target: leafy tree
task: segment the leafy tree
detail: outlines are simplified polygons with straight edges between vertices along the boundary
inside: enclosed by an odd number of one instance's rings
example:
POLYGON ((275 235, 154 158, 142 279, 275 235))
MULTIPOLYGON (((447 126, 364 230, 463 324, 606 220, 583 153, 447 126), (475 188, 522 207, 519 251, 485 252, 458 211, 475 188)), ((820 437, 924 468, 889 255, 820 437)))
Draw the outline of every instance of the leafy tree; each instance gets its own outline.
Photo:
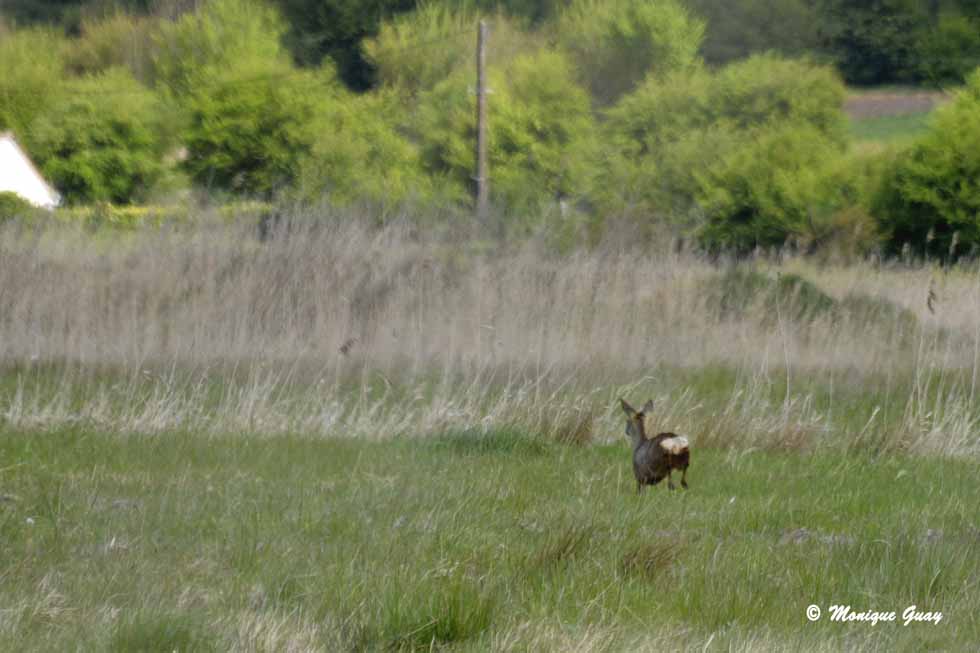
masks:
MULTIPOLYGON (((571 67, 561 54, 547 51, 519 57, 508 66, 491 70, 491 85, 494 91, 490 113, 489 153, 492 197, 496 203, 526 217, 544 202, 553 201, 560 196, 579 196, 588 190, 589 158, 594 142, 594 125, 587 94, 574 80, 571 67)), ((468 91, 472 82, 467 75, 458 74, 440 83, 421 97, 413 132, 421 145, 422 164, 437 185, 461 202, 471 196, 474 159, 475 112, 472 95, 468 91)))
POLYGON ((21 138, 27 138, 34 120, 63 94, 63 55, 65 48, 64 41, 49 30, 37 29, 27 29, 13 32, 0 38, 0 131, 11 129, 21 138), (45 56, 39 56, 38 52, 43 52, 45 56))
POLYGON ((67 94, 40 116, 33 124, 28 140, 29 148, 45 175, 58 189, 69 204, 102 201, 129 203, 146 197, 164 177, 166 170, 163 160, 167 143, 164 136, 158 100, 154 93, 141 85, 125 69, 115 68, 100 74, 69 82, 67 94))
POLYGON ((355 95, 337 90, 323 104, 324 108, 309 155, 301 162, 299 184, 301 196, 314 200, 327 196, 332 203, 343 204, 365 200, 381 205, 395 205, 411 199, 425 200, 430 196, 428 183, 422 173, 418 148, 400 133, 391 119, 400 109, 400 98, 392 93, 383 92, 355 95))
POLYGON ((980 68, 971 75, 965 89, 960 92, 952 104, 939 110, 928 132, 907 150, 893 157, 876 194, 873 211, 893 253, 908 245, 921 252, 940 257, 961 255, 980 246, 980 68))
MULTIPOLYGON (((443 4, 432 3, 383 23, 377 37, 365 41, 365 51, 377 69, 379 80, 386 86, 405 91, 412 95, 431 88, 457 71, 472 71, 474 66, 476 26, 480 17, 473 11, 450 8, 443 4)), ((541 47, 540 37, 520 29, 504 14, 494 14, 484 18, 488 21, 491 43, 488 54, 488 66, 505 65, 521 54, 535 51, 541 47)))
POLYGON ((299 177, 301 162, 311 152, 320 102, 336 89, 337 82, 332 67, 317 71, 296 71, 280 41, 287 28, 275 10, 257 0, 212 0, 195 13, 188 14, 161 32, 155 73, 181 118, 181 137, 188 154, 182 166, 194 182, 205 187, 266 197, 292 184, 299 177))
POLYGON ((13 20, 14 24, 25 25, 50 24, 59 24, 68 26, 77 25, 84 8, 90 0, 6 0, 3 5, 2 12, 13 20))
POLYGON ((198 77, 190 91, 180 100, 186 120, 181 136, 188 153, 183 167, 198 185, 243 194, 268 197, 292 184, 298 177, 302 160, 313 150, 314 126, 320 110, 319 104, 334 82, 332 77, 306 71, 297 71, 287 64, 247 61, 226 69, 210 69, 208 77, 198 77))
POLYGON ((0 191, 0 225, 10 220, 17 218, 29 218, 41 212, 29 202, 13 192, 5 191, 0 191))
POLYGON ((826 165, 841 154, 846 140, 842 113, 843 87, 831 70, 803 62, 789 61, 765 54, 726 67, 716 73, 700 70, 650 78, 608 112, 604 141, 609 145, 594 196, 603 213, 628 215, 646 224, 667 222, 685 233, 701 230, 706 243, 716 248, 725 242, 738 248, 770 243, 795 232, 811 214, 810 207, 835 203, 818 201, 810 189, 826 189, 812 180, 809 171, 826 165))
POLYGON ((730 249, 746 252, 758 247, 782 246, 789 238, 803 244, 811 244, 826 228, 824 224, 841 206, 838 188, 825 183, 827 168, 840 159, 841 151, 831 143, 812 125, 788 122, 768 128, 756 129, 744 134, 737 147, 732 148, 697 177, 698 187, 696 198, 705 216, 705 222, 698 231, 700 242, 711 250, 730 249))
POLYGON ((980 17, 971 17, 955 12, 944 12, 939 15, 935 28, 925 31, 919 43, 917 72, 921 79, 937 84, 957 84, 962 82, 974 68, 980 65, 980 17))
POLYGON ((164 24, 156 37, 154 67, 155 80, 171 94, 179 96, 192 90, 195 85, 212 80, 216 71, 227 71, 242 64, 275 66, 288 65, 288 56, 281 42, 287 28, 278 12, 261 0, 208 0, 195 12, 185 14, 174 23, 164 24))
POLYGON ((931 24, 930 10, 927 4, 912 0, 821 0, 821 28, 825 46, 837 62, 838 67, 848 82, 859 84, 873 84, 913 80, 917 61, 916 44, 923 30, 931 24))
POLYGON ((837 74, 829 67, 816 65, 805 60, 790 60, 765 53, 731 64, 719 70, 710 89, 712 110, 716 117, 726 119, 741 127, 760 125, 774 121, 802 122, 813 126, 825 137, 839 145, 846 143, 846 125, 841 108, 845 95, 845 89, 837 74))
POLYGON ((152 80, 153 36, 157 27, 153 21, 121 13, 117 13, 103 20, 82 20, 79 36, 71 41, 66 58, 66 67, 74 76, 101 72, 113 67, 125 66, 140 81, 148 83, 152 80))
POLYGON ((502 11, 510 16, 521 19, 533 25, 537 25, 557 16, 563 8, 569 4, 569 0, 443 0, 443 4, 450 4, 460 10, 475 10, 479 12, 492 12, 502 11))
POLYGON ((633 89, 648 75, 661 76, 672 71, 692 68, 698 61, 698 52, 704 33, 704 23, 694 17, 680 4, 674 0, 574 0, 568 10, 562 14, 558 26, 559 41, 568 52, 582 80, 598 104, 606 105, 633 89))

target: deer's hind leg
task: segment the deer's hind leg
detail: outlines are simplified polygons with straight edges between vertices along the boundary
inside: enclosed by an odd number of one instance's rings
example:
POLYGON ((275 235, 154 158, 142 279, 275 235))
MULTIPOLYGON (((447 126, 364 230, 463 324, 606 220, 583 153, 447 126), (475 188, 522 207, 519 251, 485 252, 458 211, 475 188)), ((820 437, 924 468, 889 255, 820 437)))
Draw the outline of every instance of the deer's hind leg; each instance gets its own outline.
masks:
POLYGON ((668 466, 667 475, 668 485, 668 489, 672 491, 676 489, 672 481, 671 472, 671 470, 668 466))
POLYGON ((686 482, 686 478, 687 466, 685 466, 682 471, 681 485, 684 489, 688 489, 688 485, 686 482))

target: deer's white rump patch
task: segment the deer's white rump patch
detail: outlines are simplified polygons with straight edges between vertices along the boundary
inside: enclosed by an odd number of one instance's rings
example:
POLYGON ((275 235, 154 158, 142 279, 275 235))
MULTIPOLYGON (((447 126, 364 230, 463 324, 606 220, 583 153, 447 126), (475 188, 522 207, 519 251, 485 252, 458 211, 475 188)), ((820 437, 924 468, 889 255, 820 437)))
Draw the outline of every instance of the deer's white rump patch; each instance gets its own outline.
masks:
POLYGON ((681 436, 676 436, 659 441, 660 447, 667 452, 673 455, 677 455, 688 450, 689 444, 687 437, 681 436))

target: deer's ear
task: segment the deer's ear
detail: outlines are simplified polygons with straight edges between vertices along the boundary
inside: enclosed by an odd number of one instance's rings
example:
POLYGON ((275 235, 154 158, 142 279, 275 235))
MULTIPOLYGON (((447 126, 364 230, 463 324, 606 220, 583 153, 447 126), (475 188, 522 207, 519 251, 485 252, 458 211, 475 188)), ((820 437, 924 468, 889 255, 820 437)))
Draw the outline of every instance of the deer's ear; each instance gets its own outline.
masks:
POLYGON ((646 402, 641 411, 645 413, 649 413, 653 412, 654 408, 654 401, 651 399, 646 402))
POLYGON ((637 412, 632 406, 623 399, 620 399, 623 410, 627 416, 631 418, 636 416, 637 412))

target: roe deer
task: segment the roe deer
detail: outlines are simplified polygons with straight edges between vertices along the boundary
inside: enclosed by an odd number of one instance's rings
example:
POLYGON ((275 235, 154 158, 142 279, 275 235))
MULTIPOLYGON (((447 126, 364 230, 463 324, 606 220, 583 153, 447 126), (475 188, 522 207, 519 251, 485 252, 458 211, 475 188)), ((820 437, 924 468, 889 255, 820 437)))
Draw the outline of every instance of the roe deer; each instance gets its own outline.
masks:
POLYGON ((689 444, 686 437, 672 433, 661 433, 649 439, 646 434, 644 421, 646 413, 653 410, 653 400, 648 401, 639 412, 621 398, 622 407, 627 416, 626 435, 631 439, 633 448, 633 468, 637 483, 637 493, 641 492, 644 485, 654 485, 667 477, 669 490, 675 490, 671 477, 671 471, 675 469, 682 470, 681 486, 687 490, 686 473, 690 459, 689 444))

